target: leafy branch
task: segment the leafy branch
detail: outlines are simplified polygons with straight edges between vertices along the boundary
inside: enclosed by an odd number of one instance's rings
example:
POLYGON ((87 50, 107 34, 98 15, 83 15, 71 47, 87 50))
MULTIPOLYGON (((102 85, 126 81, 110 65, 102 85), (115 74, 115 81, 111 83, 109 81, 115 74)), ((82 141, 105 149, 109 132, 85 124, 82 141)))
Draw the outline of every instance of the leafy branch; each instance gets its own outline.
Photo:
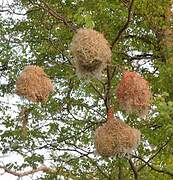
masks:
POLYGON ((76 27, 75 27, 71 24, 69 24, 69 23, 64 16, 60 15, 51 7, 46 3, 44 1, 40 1, 42 2, 37 4, 37 5, 46 12, 47 12, 53 17, 58 20, 62 21, 66 27, 68 27, 71 31, 76 32, 76 27))
POLYGON ((126 23, 124 25, 120 30, 114 40, 111 46, 111 49, 113 49, 113 48, 116 43, 120 38, 123 33, 127 28, 129 24, 130 23, 132 18, 132 14, 133 8, 134 0, 131 0, 128 10, 128 15, 126 23))
POLYGON ((146 165, 152 169, 153 170, 159 173, 161 173, 166 174, 172 177, 173 177, 173 172, 167 171, 169 170, 164 170, 157 168, 153 166, 147 161, 145 160, 141 157, 134 155, 131 157, 136 158, 140 160, 146 164, 144 165, 146 165))
MULTIPOLYGON (((170 141, 173 135, 171 135, 165 143, 158 149, 154 155, 149 158, 146 162, 148 163, 156 157, 168 144, 170 141)), ((142 170, 147 164, 145 162, 145 164, 138 168, 138 172, 142 170)))

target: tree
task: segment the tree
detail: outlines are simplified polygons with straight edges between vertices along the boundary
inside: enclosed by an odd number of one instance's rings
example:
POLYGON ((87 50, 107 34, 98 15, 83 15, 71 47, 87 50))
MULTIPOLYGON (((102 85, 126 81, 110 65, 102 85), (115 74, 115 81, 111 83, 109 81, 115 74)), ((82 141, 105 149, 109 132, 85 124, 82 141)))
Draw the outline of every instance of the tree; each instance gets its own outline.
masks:
POLYGON ((0 93, 2 98, 0 106, 1 112, 0 148, 3 155, 14 152, 22 156, 24 160, 22 164, 14 163, 5 163, 0 166, 6 172, 21 177, 33 174, 42 171, 40 179, 86 179, 152 179, 173 179, 172 163, 173 109, 173 67, 172 63, 173 45, 172 14, 171 10, 172 0, 136 0, 126 1, 120 0, 84 1, 70 0, 66 1, 48 0, 14 0, 11 4, 1 4, 0 29, 1 34, 0 49, 0 64, 1 82, 0 93), (93 28, 103 33, 111 45, 112 55, 112 65, 107 67, 101 80, 94 79, 88 80, 80 79, 76 76, 69 50, 70 43, 75 32, 80 27, 93 28), (106 158, 96 155, 94 145, 94 130, 106 120, 106 113, 111 101, 120 119, 132 126, 141 130, 142 136, 141 144, 136 151, 132 154, 130 159, 119 157, 106 158), (128 115, 119 107, 115 94, 115 90, 124 69, 138 72, 149 81, 153 96, 151 108, 146 122, 134 115, 128 115), (42 67, 53 81, 55 86, 55 91, 46 103, 32 103, 22 99, 16 99, 15 90, 15 83, 20 71, 28 64, 36 64, 42 67), (16 101, 8 101, 9 97, 16 101), (32 171, 26 171, 29 166, 32 171))

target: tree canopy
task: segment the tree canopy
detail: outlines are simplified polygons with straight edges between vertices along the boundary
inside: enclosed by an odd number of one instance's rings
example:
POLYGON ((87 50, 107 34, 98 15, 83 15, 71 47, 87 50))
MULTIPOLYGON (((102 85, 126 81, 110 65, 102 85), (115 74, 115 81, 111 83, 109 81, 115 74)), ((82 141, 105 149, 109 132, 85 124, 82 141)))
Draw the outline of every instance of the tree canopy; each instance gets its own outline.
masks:
POLYGON ((3 160, 0 166, 4 171, 20 178, 27 176, 33 179, 80 179, 84 180, 94 179, 123 180, 127 179, 166 180, 173 179, 173 53, 172 4, 171 0, 75 0, 14 0, 10 2, 0 1, 0 104, 0 115, 1 119, 0 138, 0 148, 3 160), (70 52, 70 44, 77 29, 86 27, 102 33, 109 43, 112 53, 112 64, 103 71, 101 79, 92 78, 88 79, 77 77, 73 63, 73 58, 70 52), (129 157, 102 157, 96 153, 94 143, 95 130, 106 121, 106 114, 111 105, 117 117, 129 125, 141 131, 141 141, 139 147, 129 157), (148 117, 144 121, 135 114, 128 115, 118 104, 115 90, 125 70, 137 72, 149 82, 152 94, 152 102, 148 117), (37 65, 43 68, 54 84, 54 92, 49 97, 48 101, 44 103, 33 103, 16 95, 15 88, 15 83, 20 73, 26 65, 37 65), (6 163, 5 156, 13 153, 22 156, 22 161, 6 163))

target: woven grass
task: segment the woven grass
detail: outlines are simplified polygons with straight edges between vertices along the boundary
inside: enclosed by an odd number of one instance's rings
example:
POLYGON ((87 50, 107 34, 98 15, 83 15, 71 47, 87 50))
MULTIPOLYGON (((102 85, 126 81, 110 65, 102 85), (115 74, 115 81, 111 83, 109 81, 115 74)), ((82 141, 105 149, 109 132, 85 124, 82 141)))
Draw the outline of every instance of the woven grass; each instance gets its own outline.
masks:
POLYGON ((128 72, 128 71, 124 73, 124 74, 121 81, 119 83, 116 90, 116 95, 119 103, 124 110, 128 113, 135 113, 140 116, 138 117, 145 118, 147 116, 149 108, 151 101, 151 92, 149 87, 149 83, 142 77, 137 73, 135 72, 128 72))
POLYGON ((37 66, 31 65, 27 66, 26 66, 18 78, 16 82, 16 94, 19 94, 17 95, 22 96, 33 102, 44 102, 47 100, 48 96, 53 90, 53 86, 51 81, 44 72, 43 69, 37 66))
POLYGON ((132 128, 123 122, 115 119, 115 118, 111 117, 113 118, 108 118, 107 122, 97 129, 96 128, 95 139, 95 145, 97 153, 101 155, 102 156, 106 156, 106 157, 118 155, 121 156, 127 155, 127 156, 132 153, 132 151, 136 149, 140 142, 140 138, 141 134, 140 131, 134 128, 132 128))
POLYGON ((111 63, 111 51, 108 42, 104 37, 103 34, 100 33, 94 30, 88 29, 79 29, 73 38, 71 45, 71 51, 74 58, 74 67, 75 65, 77 75, 81 78, 85 77, 89 77, 93 76, 97 78, 100 78, 103 70, 107 65, 111 63))

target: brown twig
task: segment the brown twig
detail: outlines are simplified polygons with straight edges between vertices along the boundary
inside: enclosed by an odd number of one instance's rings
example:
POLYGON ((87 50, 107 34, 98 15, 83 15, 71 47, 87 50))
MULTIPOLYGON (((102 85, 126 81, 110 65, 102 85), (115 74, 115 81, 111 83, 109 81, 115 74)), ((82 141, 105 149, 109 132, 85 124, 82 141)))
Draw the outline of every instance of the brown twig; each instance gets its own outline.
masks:
POLYGON ((110 178, 107 173, 103 170, 104 169, 100 167, 97 162, 88 156, 87 157, 94 166, 96 166, 96 167, 98 170, 104 177, 105 178, 109 180, 110 180, 110 178))
POLYGON ((173 172, 171 172, 167 170, 162 170, 155 167, 149 164, 150 163, 146 161, 141 157, 134 155, 131 156, 134 158, 136 158, 142 161, 143 162, 149 167, 153 170, 159 173, 167 174, 168 175, 172 177, 173 177, 173 172))
POLYGON ((68 21, 64 18, 66 17, 64 17, 61 15, 60 15, 52 8, 46 3, 43 1, 40 2, 42 3, 36 4, 45 11, 49 13, 50 15, 58 20, 62 21, 66 27, 68 27, 71 31, 76 32, 76 28, 74 27, 73 26, 73 25, 68 23, 68 21))
POLYGON ((111 87, 111 77, 110 68, 108 65, 106 71, 107 69, 107 80, 105 84, 105 96, 104 100, 107 111, 108 112, 109 107, 110 109, 111 103, 110 91, 111 87))
POLYGON ((100 98, 104 100, 104 98, 100 91, 94 86, 92 82, 90 82, 91 87, 93 88, 96 93, 100 96, 100 98))
POLYGON ((111 46, 111 48, 112 50, 115 44, 120 38, 122 34, 127 28, 129 24, 130 23, 132 18, 132 14, 133 8, 134 0, 131 0, 131 2, 128 9, 128 15, 127 20, 123 27, 121 28, 113 42, 111 46))
POLYGON ((38 169, 33 169, 28 171, 22 172, 18 172, 8 169, 6 166, 0 165, 0 168, 4 170, 6 172, 15 176, 20 177, 26 176, 32 174, 33 174, 40 171, 45 172, 56 172, 56 169, 52 169, 47 167, 48 166, 43 165, 37 168, 38 169))
POLYGON ((131 159, 129 159, 129 163, 134 174, 134 176, 135 180, 139 180, 138 175, 138 174, 137 170, 133 163, 131 159))
POLYGON ((105 90, 104 95, 105 93, 104 98, 104 103, 106 107, 107 113, 112 104, 111 99, 111 83, 115 74, 115 72, 119 69, 123 70, 122 69, 122 66, 121 69, 119 65, 108 65, 106 69, 107 73, 107 79, 104 85, 104 92, 105 90), (114 68, 113 69, 113 70, 110 69, 114 68))
POLYGON ((21 110, 20 114, 19 112, 19 117, 21 124, 22 136, 24 136, 25 137, 27 133, 27 128, 29 115, 31 111, 31 108, 23 107, 21 110))
POLYGON ((113 69, 111 76, 110 80, 111 79, 112 80, 114 76, 117 69, 117 66, 114 66, 113 69))
POLYGON ((70 171, 62 167, 54 168, 50 168, 45 165, 43 165, 35 169, 30 170, 21 172, 17 172, 7 168, 5 165, 0 165, 0 169, 2 169, 6 172, 12 175, 19 177, 19 178, 22 177, 30 175, 34 175, 33 174, 41 171, 45 173, 57 173, 59 175, 63 175, 64 177, 68 177, 72 179, 77 179, 77 177, 70 171))
MULTIPOLYGON (((165 148, 170 141, 173 135, 171 135, 167 141, 158 149, 154 155, 149 158, 146 162, 148 163, 157 156, 160 152, 161 151, 165 148)), ((147 164, 145 162, 145 164, 138 168, 138 172, 142 170, 147 164)))

